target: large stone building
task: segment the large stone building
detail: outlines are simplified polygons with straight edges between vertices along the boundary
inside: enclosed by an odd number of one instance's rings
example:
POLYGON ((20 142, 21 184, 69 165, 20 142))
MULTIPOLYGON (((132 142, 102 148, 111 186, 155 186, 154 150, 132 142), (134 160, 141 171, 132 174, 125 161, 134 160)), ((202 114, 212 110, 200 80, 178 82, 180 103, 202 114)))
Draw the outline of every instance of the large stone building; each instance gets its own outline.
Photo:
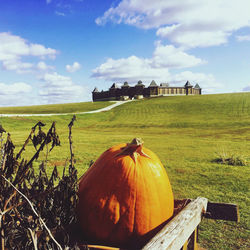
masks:
POLYGON ((96 87, 93 91, 92 94, 93 101, 117 100, 126 100, 134 98, 139 99, 146 97, 164 96, 183 95, 201 95, 201 87, 197 84, 193 87, 188 80, 183 87, 174 87, 168 86, 170 85, 166 83, 162 83, 158 86, 154 80, 153 80, 147 88, 140 80, 135 86, 131 86, 126 82, 120 87, 115 83, 110 87, 108 91, 100 91, 100 93, 96 87))

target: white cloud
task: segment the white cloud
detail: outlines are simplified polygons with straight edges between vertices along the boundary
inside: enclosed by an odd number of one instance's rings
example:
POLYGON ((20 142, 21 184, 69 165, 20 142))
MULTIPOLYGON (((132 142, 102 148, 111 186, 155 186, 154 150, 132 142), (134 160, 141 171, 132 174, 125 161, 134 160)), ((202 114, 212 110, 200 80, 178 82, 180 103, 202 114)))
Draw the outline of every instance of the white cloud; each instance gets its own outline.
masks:
POLYGON ((86 94, 84 88, 81 86, 74 83, 70 77, 63 76, 58 74, 59 73, 53 72, 55 73, 47 73, 42 77, 40 79, 42 82, 42 88, 39 92, 39 96, 42 98, 42 102, 45 103, 58 103, 75 102, 82 101, 86 94))
POLYGON ((9 85, 4 83, 0 83, 0 95, 16 95, 25 93, 29 93, 31 91, 32 87, 26 83, 21 82, 17 82, 9 85))
POLYGON ((178 44, 184 48, 205 47, 224 44, 227 43, 227 40, 231 33, 218 30, 219 31, 208 30, 198 31, 195 29, 190 28, 190 29, 187 28, 183 25, 174 25, 158 29, 157 34, 159 36, 163 38, 167 38, 172 42, 176 44, 178 44))
POLYGON ((24 104, 29 102, 30 100, 30 98, 28 97, 32 90, 32 88, 29 84, 22 82, 18 82, 11 84, 1 83, 0 81, 0 105, 3 106, 7 106, 24 105, 24 104))
POLYGON ((36 73, 47 71, 54 69, 54 67, 46 64, 45 62, 41 61, 36 64, 18 61, 3 61, 2 66, 4 70, 13 71, 14 71, 19 74, 24 74, 37 72, 36 73))
POLYGON ((212 93, 216 91, 223 86, 221 83, 217 82, 212 74, 194 73, 190 71, 184 71, 180 73, 176 74, 172 74, 167 68, 163 67, 156 68, 152 66, 150 60, 146 59, 142 59, 135 56, 132 56, 128 58, 124 58, 116 60, 109 58, 106 62, 95 69, 93 71, 92 77, 109 81, 122 82, 127 81, 131 83, 136 83, 139 79, 146 83, 150 83, 154 79, 157 83, 164 82, 168 82, 172 85, 181 86, 188 80, 193 84, 198 83, 202 88, 204 93, 212 93))
POLYGON ((3 61, 12 60, 16 60, 20 58, 22 56, 33 56, 44 57, 49 56, 47 57, 54 58, 58 52, 54 49, 48 48, 46 48, 42 45, 38 44, 33 44, 18 36, 16 36, 6 32, 2 32, 1 34, 0 32, 0 60, 3 61))
POLYGON ((227 42, 228 37, 235 31, 243 27, 250 27, 250 17, 249 13, 250 5, 250 0, 208 0, 177 0, 154 0, 122 0, 116 7, 112 7, 105 12, 103 16, 96 19, 96 23, 103 26, 107 21, 111 21, 115 23, 123 23, 145 29, 154 28, 159 29, 157 33, 161 38, 165 38, 180 46, 187 47, 203 47, 223 44, 227 42))
POLYGON ((55 14, 58 16, 66 16, 66 14, 62 12, 58 11, 55 11, 55 14))
POLYGON ((169 77, 169 72, 167 68, 154 68, 150 65, 151 63, 150 59, 145 59, 139 58, 135 56, 131 56, 127 58, 123 58, 115 60, 111 58, 107 59, 107 61, 95 69, 93 71, 92 77, 108 80, 121 82, 126 80, 132 82, 140 80, 145 81, 152 79, 158 79, 164 77, 165 79, 169 77))
POLYGON ((47 56, 52 59, 54 59, 56 55, 56 50, 50 48, 46 48, 42 45, 38 44, 29 44, 29 53, 28 55, 40 57, 45 58, 47 56))
POLYGON ((127 81, 133 83, 141 80, 146 83, 150 83, 153 79, 159 83, 162 82, 168 82, 174 85, 181 86, 188 80, 193 83, 198 83, 203 89, 205 93, 213 92, 223 86, 217 82, 213 75, 200 73, 194 73, 190 71, 184 71, 174 75, 170 70, 175 69, 188 68, 205 63, 205 61, 188 54, 180 49, 170 45, 165 46, 160 43, 157 43, 152 58, 140 58, 135 56, 131 56, 127 58, 114 59, 110 58, 104 63, 95 69, 93 71, 92 77, 109 81, 122 82, 127 81))
POLYGON ((184 83, 188 80, 193 84, 194 84, 198 83, 203 90, 203 93, 213 93, 219 89, 223 87, 223 84, 222 84, 217 81, 216 80, 212 74, 196 73, 194 73, 190 71, 185 71, 171 76, 171 78, 170 82, 178 86, 183 83, 184 83))
POLYGON ((17 61, 11 60, 9 61, 3 61, 2 65, 4 70, 15 71, 17 73, 21 74, 26 73, 30 73, 32 71, 33 65, 32 63, 28 63, 22 62, 18 60, 17 61))
POLYGON ((244 91, 249 92, 250 90, 250 83, 249 85, 243 88, 242 91, 244 91))
POLYGON ((54 67, 46 64, 45 62, 41 61, 37 63, 36 68, 40 71, 46 71, 54 69, 54 67))
POLYGON ((74 62, 73 65, 66 65, 66 70, 71 73, 78 71, 81 67, 81 66, 78 62, 74 62))
POLYGON ((174 68, 184 68, 191 67, 205 63, 204 61, 192 55, 190 55, 179 49, 171 45, 167 45, 165 46, 160 43, 158 43, 153 54, 152 58, 140 58, 135 56, 131 56, 127 58, 123 58, 115 60, 111 58, 107 59, 105 63, 101 64, 100 66, 93 70, 93 75, 91 76, 101 79, 116 81, 136 81, 139 79, 144 80, 157 79, 161 80, 165 80, 169 78, 169 69, 174 68))
POLYGON ((49 4, 53 1, 51 0, 46 0, 46 3, 49 4))
POLYGON ((242 41, 250 41, 250 35, 238 35, 240 36, 236 36, 236 39, 241 42, 242 41))
POLYGON ((18 36, 13 35, 9 33, 3 32, 0 35, 0 62, 2 62, 3 69, 8 70, 16 71, 18 73, 29 73, 37 67, 32 63, 26 62, 22 62, 22 58, 30 56, 33 57, 44 58, 48 57, 49 58, 54 59, 57 53, 56 49, 47 48, 40 44, 33 44, 18 36))
POLYGON ((174 46, 170 45, 162 46, 164 45, 158 44, 153 54, 152 63, 155 67, 159 68, 160 67, 177 68, 181 68, 192 67, 206 63, 206 62, 192 55, 190 55, 183 51, 179 48, 175 48, 174 46))

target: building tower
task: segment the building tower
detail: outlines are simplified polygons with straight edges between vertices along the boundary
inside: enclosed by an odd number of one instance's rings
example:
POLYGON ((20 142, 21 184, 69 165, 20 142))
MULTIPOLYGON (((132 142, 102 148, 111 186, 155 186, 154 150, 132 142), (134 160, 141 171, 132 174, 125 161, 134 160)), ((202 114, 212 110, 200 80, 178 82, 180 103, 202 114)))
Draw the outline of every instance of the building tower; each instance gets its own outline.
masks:
POLYGON ((149 96, 158 96, 159 94, 159 87, 153 79, 150 84, 148 90, 149 88, 149 96))
POLYGON ((191 85, 189 81, 187 81, 185 85, 184 86, 184 87, 186 91, 186 95, 194 94, 193 93, 192 89, 193 91, 193 86, 191 85))
POLYGON ((99 92, 96 86, 92 92, 92 100, 94 101, 98 99, 98 94, 99 92))
POLYGON ((201 95, 201 89, 199 85, 200 84, 196 84, 194 88, 195 90, 195 94, 197 94, 201 95))

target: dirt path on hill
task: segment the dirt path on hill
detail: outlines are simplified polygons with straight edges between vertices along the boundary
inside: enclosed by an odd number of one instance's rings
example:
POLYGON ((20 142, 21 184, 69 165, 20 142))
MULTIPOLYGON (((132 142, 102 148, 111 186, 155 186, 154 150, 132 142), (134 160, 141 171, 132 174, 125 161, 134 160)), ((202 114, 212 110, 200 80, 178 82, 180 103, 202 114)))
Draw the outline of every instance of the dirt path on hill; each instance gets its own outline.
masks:
POLYGON ((129 102, 133 100, 129 100, 127 101, 119 101, 115 102, 115 103, 103 108, 91 111, 82 112, 70 113, 59 113, 41 114, 0 114, 0 117, 21 117, 38 116, 57 116, 64 115, 81 114, 88 114, 97 113, 101 112, 108 111, 118 106, 129 102))

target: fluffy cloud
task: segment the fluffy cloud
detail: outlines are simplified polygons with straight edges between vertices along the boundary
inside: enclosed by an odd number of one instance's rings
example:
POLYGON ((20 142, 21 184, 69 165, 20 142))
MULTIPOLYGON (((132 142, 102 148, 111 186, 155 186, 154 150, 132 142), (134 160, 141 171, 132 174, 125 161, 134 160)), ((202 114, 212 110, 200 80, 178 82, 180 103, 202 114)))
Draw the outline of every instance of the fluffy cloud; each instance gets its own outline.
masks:
POLYGON ((2 62, 2 66, 4 70, 15 71, 17 73, 21 74, 25 73, 29 73, 31 72, 33 67, 34 67, 32 63, 28 63, 22 62, 18 60, 18 61, 11 60, 9 61, 4 61, 2 62))
POLYGON ((157 83, 164 82, 168 82, 172 85, 180 86, 188 80, 192 83, 198 83, 202 88, 205 93, 212 93, 223 85, 216 81, 216 80, 212 74, 194 73, 190 71, 184 71, 180 73, 176 74, 172 74, 168 69, 163 67, 157 68, 152 67, 150 60, 146 59, 142 59, 135 56, 132 56, 128 58, 124 58, 116 60, 109 58, 105 63, 101 65, 93 71, 92 77, 103 79, 109 81, 122 82, 127 81, 131 83, 134 83, 140 80, 147 83, 154 79, 157 83))
POLYGON ((32 90, 32 87, 26 83, 22 82, 15 82, 17 83, 10 84, 0 83, 0 105, 3 106, 13 106, 22 104, 23 106, 25 103, 29 103, 30 98, 28 97, 32 90))
POLYGON ((116 7, 112 7, 105 12, 103 16, 96 19, 97 24, 102 25, 109 21, 116 23, 123 23, 145 29, 154 28, 158 28, 157 35, 162 38, 166 38, 174 43, 184 47, 203 47, 222 44, 227 42, 228 37, 235 31, 243 27, 250 26, 250 16, 249 14, 250 4, 249 0, 240 0, 236 1, 232 0, 208 0, 181 0, 177 1, 173 0, 157 0, 153 1, 149 0, 122 0, 116 7))
POLYGON ((38 44, 33 44, 28 42, 24 39, 18 36, 13 35, 9 33, 3 32, 4 33, 0 33, 0 45, 1 43, 0 52, 0 60, 3 61, 12 60, 16 60, 20 58, 22 56, 33 56, 44 57, 49 56, 47 57, 53 58, 56 56, 57 52, 56 50, 50 48, 46 48, 42 45, 38 44))
POLYGON ((190 71, 186 71, 173 75, 171 75, 171 80, 169 81, 173 84, 178 86, 188 80, 193 84, 198 83, 201 87, 202 88, 204 93, 213 93, 215 89, 216 90, 223 87, 223 85, 217 81, 216 80, 212 74, 196 73, 194 73, 190 71))
POLYGON ((66 14, 62 12, 58 11, 55 11, 55 14, 58 16, 66 16, 66 14))
POLYGON ((47 73, 42 77, 40 79, 42 82, 42 88, 39 92, 39 96, 42 98, 42 102, 45 103, 58 103, 75 102, 82 101, 84 97, 85 93, 84 88, 81 86, 74 83, 70 77, 59 75, 59 74, 55 72, 53 73, 47 73))
POLYGON ((24 39, 18 36, 13 35, 9 33, 4 32, 0 34, 0 62, 2 62, 3 69, 8 70, 16 71, 18 73, 29 73, 33 70, 38 69, 40 65, 38 63, 37 68, 34 64, 27 62, 22 62, 22 58, 30 56, 35 57, 41 58, 43 59, 47 57, 52 59, 56 57, 57 51, 53 49, 44 47, 43 45, 30 43, 24 39))
POLYGON ((238 35, 240 36, 236 36, 236 39, 241 42, 242 41, 250 41, 250 35, 238 35))
POLYGON ((227 43, 227 40, 231 33, 219 30, 208 30, 198 31, 197 29, 189 28, 185 27, 185 25, 174 25, 170 27, 166 27, 158 29, 157 34, 159 36, 163 38, 167 38, 172 42, 181 46, 184 48, 205 47, 224 44, 227 43))
POLYGON ((93 71, 92 77, 103 79, 111 81, 116 81, 121 82, 126 80, 132 82, 136 81, 140 79, 141 80, 146 81, 150 79, 158 79, 163 77, 168 79, 169 73, 168 68, 154 68, 150 66, 152 60, 139 58, 135 56, 131 56, 127 58, 123 58, 115 60, 111 58, 107 59, 107 61, 95 69, 93 71))
POLYGON ((54 67, 46 64, 45 62, 41 61, 39 62, 38 62, 36 66, 35 65, 36 69, 38 69, 40 71, 47 71, 53 69, 54 69, 54 67))
POLYGON ((243 88, 242 91, 244 91, 249 92, 250 90, 250 83, 249 85, 243 88))
POLYGON ((171 45, 163 46, 162 44, 158 43, 153 54, 152 58, 140 58, 135 56, 131 56, 127 58, 123 58, 115 60, 111 58, 107 59, 105 63, 102 64, 93 71, 92 77, 109 81, 122 82, 127 81, 132 83, 136 82, 140 79, 144 82, 149 83, 153 79, 159 82, 170 82, 171 84, 179 86, 183 84, 188 80, 193 83, 199 83, 205 92, 206 93, 212 92, 223 85, 219 84, 211 74, 195 73, 188 71, 184 71, 174 75, 171 70, 191 67, 205 63, 204 61, 194 56, 190 55, 178 48, 171 45))
POLYGON ((152 58, 139 58, 135 56, 131 56, 127 58, 123 58, 115 60, 111 58, 107 59, 107 61, 95 69, 93 71, 93 77, 107 80, 118 81, 135 81, 139 79, 149 81, 147 80, 154 79, 163 80, 169 78, 169 69, 174 68, 184 68, 191 67, 205 63, 204 61, 192 55, 190 55, 179 49, 171 45, 167 45, 165 46, 159 43, 158 43, 153 54, 152 58))
POLYGON ((78 71, 81 67, 81 66, 78 62, 74 62, 73 65, 66 65, 66 70, 71 73, 78 71))
POLYGON ((183 51, 179 48, 175 48, 174 46, 170 45, 162 46, 164 45, 158 44, 153 54, 152 63, 153 66, 158 68, 162 67, 175 68, 183 68, 192 67, 206 63, 206 62, 192 55, 190 55, 183 51))
POLYGON ((46 64, 45 62, 41 61, 36 64, 24 62, 18 61, 3 61, 2 66, 4 70, 14 71, 19 74, 25 74, 35 72, 40 72, 47 71, 53 69, 54 69, 54 67, 46 64))
POLYGON ((15 83, 8 85, 4 83, 0 83, 0 95, 16 95, 20 94, 29 93, 31 91, 32 87, 29 85, 25 83, 21 82, 16 82, 18 83, 15 83))

